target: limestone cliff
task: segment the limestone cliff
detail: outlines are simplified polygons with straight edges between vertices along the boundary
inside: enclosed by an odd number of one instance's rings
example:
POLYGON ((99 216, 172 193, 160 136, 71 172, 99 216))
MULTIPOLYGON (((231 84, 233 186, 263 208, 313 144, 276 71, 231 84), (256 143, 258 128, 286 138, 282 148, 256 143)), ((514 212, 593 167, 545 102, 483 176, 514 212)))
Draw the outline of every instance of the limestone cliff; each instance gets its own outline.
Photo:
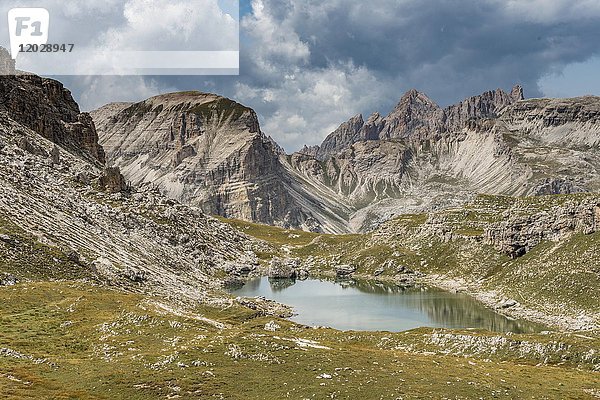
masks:
POLYGON ((366 121, 357 114, 326 138, 321 146, 307 147, 289 156, 270 138, 262 133, 254 110, 216 95, 195 92, 177 93, 158 96, 136 104, 112 104, 93 112, 103 146, 107 149, 109 163, 121 167, 126 178, 134 184, 151 183, 175 200, 198 205, 208 213, 276 225, 336 233, 369 230, 395 215, 422 212, 464 204, 478 194, 491 194, 517 196, 563 194, 600 190, 600 152, 600 99, 595 97, 568 99, 524 99, 522 87, 516 85, 509 93, 502 90, 489 91, 442 109, 424 94, 414 90, 407 92, 388 116, 373 113, 366 121))
POLYGON ((285 172, 279 160, 281 149, 261 132, 257 117, 254 111, 233 101, 216 95, 197 92, 186 92, 161 95, 136 104, 121 103, 108 105, 92 113, 98 127, 102 144, 107 152, 109 164, 119 166, 126 178, 136 185, 150 182, 170 197, 182 202, 200 206, 205 212, 230 218, 237 218, 265 223, 314 229, 310 212, 300 207, 294 197, 285 172))
POLYGON ((516 85, 509 94, 500 89, 486 92, 480 95, 471 97, 454 105, 442 109, 426 95, 414 89, 404 94, 398 104, 385 118, 378 113, 373 113, 365 123, 360 113, 344 123, 326 138, 316 152, 317 158, 324 159, 334 156, 356 142, 367 140, 389 140, 410 138, 414 140, 421 140, 440 137, 445 134, 453 133, 461 130, 469 121, 485 118, 495 118, 504 107, 524 99, 522 86, 516 85))
POLYGON ((98 136, 93 121, 89 114, 80 112, 79 107, 72 97, 70 92, 60 82, 50 79, 28 74, 12 76, 0 76, 0 111, 4 111, 14 120, 53 142, 64 146, 73 151, 83 154, 89 159, 104 164, 105 156, 103 149, 98 143, 98 136))

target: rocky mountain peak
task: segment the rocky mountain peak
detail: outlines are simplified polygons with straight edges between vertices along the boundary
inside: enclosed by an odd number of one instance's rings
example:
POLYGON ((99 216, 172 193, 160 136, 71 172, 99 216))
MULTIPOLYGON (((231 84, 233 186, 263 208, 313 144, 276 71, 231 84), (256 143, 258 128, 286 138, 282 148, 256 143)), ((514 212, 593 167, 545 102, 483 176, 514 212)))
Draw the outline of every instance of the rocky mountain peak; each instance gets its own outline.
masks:
POLYGON ((522 86, 517 84, 512 88, 510 96, 515 101, 520 101, 525 99, 524 94, 523 88, 522 86))
POLYGON ((362 114, 357 114, 347 121, 343 123, 323 141, 317 154, 319 158, 325 159, 330 155, 335 153, 342 149, 347 147, 357 141, 362 139, 360 133, 365 123, 362 114))
POLYGON ((357 114, 351 118, 351 119, 344 124, 349 125, 350 125, 358 127, 358 126, 362 127, 363 124, 364 126, 364 120, 362 114, 357 114))
POLYGON ((404 94, 401 98, 400 101, 390 115, 403 115, 411 117, 423 116, 430 112, 439 110, 439 106, 425 94, 415 89, 411 89, 404 94))
POLYGON ((181 104, 201 104, 209 101, 213 101, 224 97, 215 94, 198 91, 186 91, 184 92, 175 92, 162 94, 151 97, 144 101, 146 103, 150 103, 156 105, 161 105, 165 106, 181 104))
POLYGON ((443 110, 443 129, 447 132, 456 132, 465 127, 468 121, 486 118, 496 118, 505 107, 512 104, 522 97, 522 89, 519 85, 514 87, 510 95, 501 89, 497 89, 494 91, 487 91, 480 95, 470 97, 465 100, 454 105, 450 106, 443 110))
POLYGON ((383 140, 411 138, 417 141, 448 134, 456 133, 466 126, 468 121, 486 118, 495 118, 502 109, 515 102, 523 99, 523 88, 517 84, 512 90, 510 95, 501 89, 486 92, 480 95, 471 97, 454 105, 442 109, 431 99, 425 94, 415 89, 411 89, 404 94, 394 109, 383 119, 379 113, 372 114, 365 123, 361 115, 355 116, 348 121, 344 123, 324 140, 317 155, 319 159, 324 160, 339 153, 358 141, 373 140, 383 140))
POLYGON ((440 107, 426 95, 414 89, 411 89, 403 95, 399 103, 389 115, 384 118, 384 122, 378 138, 384 140, 398 138, 404 138, 416 134, 419 136, 431 131, 436 130, 437 125, 436 121, 439 119, 440 107))
POLYGON ((150 183, 172 199, 201 207, 207 213, 228 217, 281 225, 302 226, 309 217, 297 207, 286 186, 285 172, 278 158, 285 152, 270 138, 261 132, 257 115, 253 110, 234 101, 214 94, 192 91, 159 95, 135 104, 110 104, 91 113, 98 126, 101 142, 107 151, 109 163, 120 168, 124 176, 136 186, 150 183))
POLYGON ((381 115, 379 112, 373 112, 375 113, 371 114, 367 120, 366 124, 368 125, 372 125, 377 123, 381 121, 383 117, 381 115))
POLYGON ((316 157, 319 151, 320 147, 321 146, 309 146, 305 145, 304 147, 297 152, 300 154, 315 157, 316 157))

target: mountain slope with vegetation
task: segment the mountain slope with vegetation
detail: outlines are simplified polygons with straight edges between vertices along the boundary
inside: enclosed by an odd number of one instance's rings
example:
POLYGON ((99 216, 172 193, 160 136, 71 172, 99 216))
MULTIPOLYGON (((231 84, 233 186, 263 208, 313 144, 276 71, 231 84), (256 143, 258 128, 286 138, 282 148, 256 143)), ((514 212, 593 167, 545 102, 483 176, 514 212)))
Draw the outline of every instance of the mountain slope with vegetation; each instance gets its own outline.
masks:
POLYGON ((600 234, 600 195, 576 194, 517 198, 498 196, 480 196, 463 207, 426 214, 403 215, 386 223, 371 233, 363 235, 327 235, 284 230, 238 221, 230 222, 239 230, 271 244, 271 250, 260 254, 265 269, 273 257, 299 259, 300 267, 317 276, 335 276, 339 266, 352 266, 354 277, 384 280, 405 284, 421 282, 448 289, 469 293, 491 307, 513 316, 537 321, 551 326, 572 330, 598 329, 600 325, 600 260, 596 251, 600 234))
MULTIPOLYGON (((0 108, 0 385, 3 398, 109 399, 208 398, 255 399, 308 398, 487 398, 491 397, 596 398, 600 395, 598 315, 598 196, 588 194, 519 198, 481 196, 461 208, 397 217, 370 234, 334 235, 282 229, 238 220, 214 219, 196 207, 168 198, 151 184, 127 182, 118 169, 103 167, 93 121, 79 115, 78 107, 56 81, 44 80, 44 88, 61 88, 58 110, 48 106, 57 98, 30 98, 27 107, 0 108), (498 333, 481 330, 418 329, 406 332, 343 332, 328 328, 303 326, 286 319, 293 312, 289 307, 263 298, 234 298, 223 287, 266 272, 274 258, 299 260, 298 266, 314 277, 333 277, 343 272, 346 279, 371 278, 406 286, 418 283, 452 288, 470 293, 505 313, 547 323, 554 330, 537 334, 498 333), (32 125, 28 112, 53 126, 72 127, 64 131, 32 125)), ((33 78, 1 77, 0 89, 39 81, 33 78)))

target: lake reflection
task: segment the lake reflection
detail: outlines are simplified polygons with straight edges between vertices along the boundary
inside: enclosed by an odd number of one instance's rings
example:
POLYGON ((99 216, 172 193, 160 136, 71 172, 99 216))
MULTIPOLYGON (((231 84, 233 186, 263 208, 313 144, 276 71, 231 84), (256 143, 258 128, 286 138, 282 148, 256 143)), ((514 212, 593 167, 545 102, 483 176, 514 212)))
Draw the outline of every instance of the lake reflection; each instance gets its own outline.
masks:
POLYGON ((542 331, 544 327, 529 322, 512 320, 494 312, 467 295, 447 292, 435 289, 404 288, 394 285, 365 281, 346 281, 338 282, 315 280, 296 281, 288 280, 270 280, 266 278, 257 278, 251 280, 241 288, 231 291, 235 296, 263 296, 292 306, 298 314, 291 319, 299 323, 308 325, 329 326, 342 330, 368 330, 403 331, 419 327, 472 328, 481 328, 493 331, 522 333, 542 331))

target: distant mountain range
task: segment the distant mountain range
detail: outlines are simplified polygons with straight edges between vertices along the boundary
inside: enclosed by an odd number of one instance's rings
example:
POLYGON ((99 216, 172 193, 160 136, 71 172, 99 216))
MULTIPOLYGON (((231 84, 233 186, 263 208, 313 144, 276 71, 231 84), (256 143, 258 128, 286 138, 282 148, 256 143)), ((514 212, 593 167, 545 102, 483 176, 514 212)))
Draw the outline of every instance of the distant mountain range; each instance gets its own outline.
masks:
POLYGON ((150 183, 174 199, 199 206, 208 213, 286 227, 334 233, 368 231, 397 214, 418 213, 463 204, 478 193, 517 196, 573 193, 600 190, 600 97, 586 97, 567 99, 524 99, 522 87, 516 85, 510 93, 499 89, 469 98, 457 104, 442 109, 424 94, 414 90, 408 91, 389 115, 373 114, 365 121, 362 115, 354 116, 329 135, 320 146, 306 147, 291 156, 261 131, 256 114, 252 109, 220 96, 197 92, 174 93, 154 97, 142 102, 109 104, 91 113, 108 163, 120 167, 125 177, 135 185, 150 183))

